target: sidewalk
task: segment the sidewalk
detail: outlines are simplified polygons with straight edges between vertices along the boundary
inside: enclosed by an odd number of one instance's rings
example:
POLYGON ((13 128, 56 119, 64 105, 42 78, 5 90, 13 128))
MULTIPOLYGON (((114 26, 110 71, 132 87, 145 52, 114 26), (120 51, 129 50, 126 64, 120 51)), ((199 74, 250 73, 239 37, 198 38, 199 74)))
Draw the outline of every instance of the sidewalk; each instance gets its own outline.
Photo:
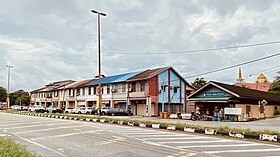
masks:
POLYGON ((265 130, 276 131, 280 132, 280 117, 267 119, 260 120, 256 121, 244 122, 227 122, 207 121, 197 121, 178 119, 161 119, 158 117, 150 117, 130 116, 113 116, 115 117, 110 116, 106 116, 106 117, 111 118, 117 118, 124 119, 137 120, 152 121, 157 122, 176 123, 187 124, 200 126, 213 127, 225 127, 243 129, 250 129, 253 131, 258 131, 265 130))

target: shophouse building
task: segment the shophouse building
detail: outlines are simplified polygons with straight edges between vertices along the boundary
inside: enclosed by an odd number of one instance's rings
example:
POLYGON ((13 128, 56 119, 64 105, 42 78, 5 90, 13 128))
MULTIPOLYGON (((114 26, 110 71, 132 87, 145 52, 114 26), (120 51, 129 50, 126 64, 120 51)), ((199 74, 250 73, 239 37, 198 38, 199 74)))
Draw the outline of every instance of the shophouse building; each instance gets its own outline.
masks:
POLYGON ((187 96, 193 89, 181 75, 172 67, 161 67, 163 68, 149 69, 138 74, 128 79, 127 82, 129 87, 128 100, 127 99, 128 104, 128 108, 132 108, 131 109, 135 115, 146 116, 158 116, 162 112, 174 112, 172 113, 185 112, 186 110, 186 106, 187 96))

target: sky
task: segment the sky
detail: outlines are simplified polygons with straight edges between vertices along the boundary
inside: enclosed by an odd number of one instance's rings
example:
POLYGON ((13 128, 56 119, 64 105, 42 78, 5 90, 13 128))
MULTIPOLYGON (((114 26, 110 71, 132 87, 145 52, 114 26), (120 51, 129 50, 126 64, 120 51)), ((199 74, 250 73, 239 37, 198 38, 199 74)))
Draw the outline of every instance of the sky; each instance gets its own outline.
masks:
MULTIPOLYGON (((6 65, 12 65, 10 87, 10 91, 22 89, 28 91, 40 88, 49 83, 62 80, 80 80, 92 78, 98 74, 97 43, 97 14, 90 13, 92 9, 106 13, 107 17, 101 17, 101 38, 102 72, 105 76, 166 66, 173 66, 190 84, 195 78, 187 78, 194 75, 233 65, 274 54, 280 52, 280 43, 253 47, 189 53, 170 53, 173 52, 233 46, 268 42, 280 40, 280 2, 276 0, 234 0, 229 1, 221 0, 128 0, 39 0, 0 0, 0 86, 7 88, 7 70, 6 65), (167 52, 170 54, 146 54, 149 53, 163 53, 167 52), (135 54, 122 54, 133 52, 135 54)), ((280 55, 266 60, 241 66, 245 82, 254 82, 258 75, 261 71, 272 81, 280 69, 280 55)), ((202 76, 207 81, 213 80, 233 84, 237 77, 238 67, 202 76)))

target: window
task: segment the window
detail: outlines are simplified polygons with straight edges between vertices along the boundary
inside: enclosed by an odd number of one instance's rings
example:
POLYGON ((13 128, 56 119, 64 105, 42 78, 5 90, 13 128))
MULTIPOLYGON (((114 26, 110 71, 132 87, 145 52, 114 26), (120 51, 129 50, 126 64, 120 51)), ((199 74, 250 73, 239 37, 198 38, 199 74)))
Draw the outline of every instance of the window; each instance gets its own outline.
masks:
POLYGON ((251 112, 251 106, 250 105, 246 105, 246 114, 250 114, 248 113, 251 112))
POLYGON ((132 89, 131 90, 132 92, 136 92, 136 83, 134 81, 132 84, 132 89))
POLYGON ((145 81, 141 81, 140 84, 140 91, 145 91, 145 81))
POLYGON ((80 90, 79 94, 83 95, 82 94, 82 91, 83 93, 82 88, 80 88, 80 90))
POLYGON ((85 95, 85 88, 83 88, 83 95, 85 95))
POLYGON ((92 94, 91 89, 93 88, 89 87, 88 90, 88 95, 91 95, 92 94))
POLYGON ((101 88, 102 93, 101 91, 102 95, 104 92, 104 90, 102 86, 101 88))
POLYGON ((126 84, 124 82, 122 85, 122 92, 126 92, 126 84))
POLYGON ((96 87, 94 85, 93 90, 93 94, 96 94, 96 87))
POLYGON ((107 94, 110 94, 110 85, 107 85, 107 94))

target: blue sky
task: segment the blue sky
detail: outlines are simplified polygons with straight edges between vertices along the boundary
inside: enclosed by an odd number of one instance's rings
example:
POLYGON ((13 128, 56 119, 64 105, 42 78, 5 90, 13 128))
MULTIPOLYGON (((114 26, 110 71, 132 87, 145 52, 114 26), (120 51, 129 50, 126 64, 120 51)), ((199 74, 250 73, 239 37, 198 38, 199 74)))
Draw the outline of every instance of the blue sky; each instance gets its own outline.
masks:
MULTIPOLYGON (((181 0, 113 0, 102 1, 92 0, 19 0, 0 0, 0 86, 7 87, 7 70, 4 65, 13 65, 11 80, 11 91, 22 89, 29 91, 54 81, 69 79, 78 80, 91 78, 97 74, 97 50, 96 43, 97 17, 89 11, 93 9, 105 12, 107 16, 101 18, 102 44, 102 70, 104 75, 110 75, 164 66, 173 66, 182 76, 186 77, 273 54, 280 51, 280 44, 269 45, 257 47, 235 49, 187 54, 151 55, 141 54, 145 52, 162 52, 192 50, 258 43, 280 40, 280 17, 280 1, 253 0, 242 0, 230 1, 218 0, 214 1, 202 0, 185 1, 181 0), (128 55, 116 54, 120 52, 135 52, 139 54, 128 55)), ((279 65, 279 56, 267 60, 244 66, 242 68, 246 82, 253 82, 258 75, 251 75, 279 65)), ((207 81, 214 80, 229 83, 234 83, 238 68, 228 70, 203 76, 207 81)), ((280 69, 276 67, 276 68, 265 73, 271 81, 280 69)), ((196 78, 188 78, 187 82, 191 82, 196 78)))

